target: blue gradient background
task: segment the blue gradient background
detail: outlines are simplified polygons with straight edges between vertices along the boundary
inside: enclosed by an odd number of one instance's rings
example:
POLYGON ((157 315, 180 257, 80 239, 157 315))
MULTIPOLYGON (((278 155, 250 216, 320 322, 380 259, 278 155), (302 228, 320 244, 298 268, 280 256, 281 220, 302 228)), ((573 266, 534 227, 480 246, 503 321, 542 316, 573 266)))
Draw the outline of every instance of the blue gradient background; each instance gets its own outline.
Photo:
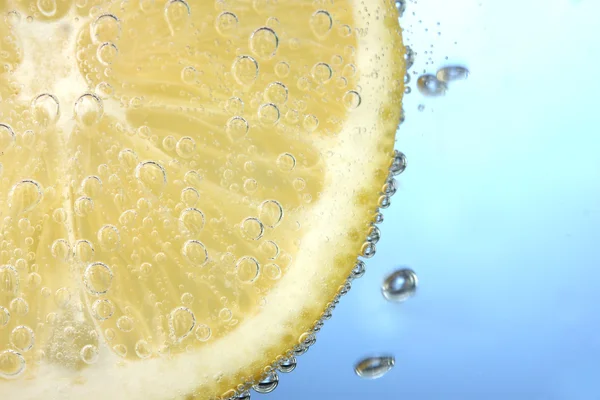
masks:
POLYGON ((408 169, 399 178, 399 189, 386 215, 376 257, 367 261, 368 272, 342 301, 318 337, 316 345, 300 359, 295 373, 281 376, 279 388, 265 398, 275 400, 316 399, 600 400, 600 127, 599 122, 600 0, 422 0, 409 4, 403 21, 408 43, 419 53, 414 70, 433 72, 445 64, 465 64, 473 72, 468 81, 455 83, 444 98, 424 99, 415 89, 405 100, 407 120, 400 130, 397 147, 408 156, 408 169), (380 294, 380 284, 386 274, 402 264, 412 267, 421 279, 417 296, 402 304, 387 303, 380 294), (353 364, 363 356, 383 352, 396 355, 396 367, 387 375, 375 381, 363 381, 353 374, 353 364), (424 112, 416 111, 419 104, 425 104, 424 112))

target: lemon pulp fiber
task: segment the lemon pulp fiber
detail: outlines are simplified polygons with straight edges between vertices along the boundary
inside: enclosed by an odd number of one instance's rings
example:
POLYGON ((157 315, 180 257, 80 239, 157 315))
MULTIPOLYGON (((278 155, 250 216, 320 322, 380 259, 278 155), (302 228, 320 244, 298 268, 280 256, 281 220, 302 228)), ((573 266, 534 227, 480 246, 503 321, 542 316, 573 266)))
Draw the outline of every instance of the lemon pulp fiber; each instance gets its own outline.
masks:
POLYGON ((264 369, 300 341, 342 286, 363 246, 387 176, 403 88, 403 51, 394 2, 381 0, 364 4, 358 0, 330 1, 199 1, 1 0, 0 101, 0 390, 12 398, 40 398, 60 395, 64 398, 168 398, 191 395, 203 399, 231 394, 236 385, 259 379, 264 369))

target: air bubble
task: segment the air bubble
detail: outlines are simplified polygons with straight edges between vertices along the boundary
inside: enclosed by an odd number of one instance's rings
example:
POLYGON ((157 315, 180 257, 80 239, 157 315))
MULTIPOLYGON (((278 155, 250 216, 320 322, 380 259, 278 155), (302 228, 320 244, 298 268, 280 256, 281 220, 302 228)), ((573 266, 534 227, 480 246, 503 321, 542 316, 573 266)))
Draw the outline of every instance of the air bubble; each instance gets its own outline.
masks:
POLYGON ((27 179, 19 182, 14 185, 9 192, 8 197, 9 201, 8 206, 18 215, 30 211, 36 207, 40 202, 42 198, 42 187, 35 181, 27 179))
POLYGON ((37 7, 39 11, 43 16, 47 17, 51 17, 55 15, 57 11, 57 7, 56 0, 37 0, 37 7))
POLYGON ((194 170, 189 170, 184 176, 184 181, 189 185, 195 187, 199 187, 202 181, 202 177, 201 174, 194 170))
POLYGON ((97 235, 98 240, 103 250, 110 252, 115 251, 119 248, 121 239, 119 230, 113 225, 106 224, 99 229, 97 235))
POLYGON ((433 97, 445 95, 447 89, 447 85, 445 82, 438 80, 436 76, 430 74, 426 74, 419 77, 417 81, 417 87, 421 93, 425 96, 429 97, 433 97))
POLYGON ((196 328, 194 332, 196 339, 202 342, 208 341, 210 339, 211 335, 211 331, 210 327, 204 324, 199 324, 196 328))
POLYGON ((360 95, 358 92, 354 91, 349 91, 347 92, 346 92, 342 99, 343 103, 347 110, 354 110, 360 106, 362 100, 360 95))
POLYGON ((85 217, 90 214, 93 210, 94 206, 93 200, 89 197, 85 196, 80 196, 75 202, 74 206, 75 214, 80 217, 85 217))
POLYGON ((407 166, 406 157, 403 153, 396 150, 395 153, 390 169, 391 174, 395 176, 400 174, 404 172, 407 166))
POLYGON ((238 140, 246 136, 249 130, 249 124, 243 117, 237 116, 232 118, 228 121, 226 126, 226 130, 228 134, 232 140, 238 140))
POLYGON ((259 218, 266 227, 275 228, 280 222, 283 216, 283 209, 279 202, 275 200, 268 200, 263 202, 259 208, 259 218))
POLYGON ((0 153, 6 152, 10 146, 14 144, 16 140, 16 136, 11 126, 0 122, 0 153))
POLYGON ((10 313, 8 309, 2 306, 0 306, 0 328, 7 326, 10 320, 10 313))
POLYGON ((83 179, 81 186, 81 192, 87 196, 92 198, 98 196, 102 191, 103 184, 100 178, 96 176, 91 175, 83 179))
POLYGON ((122 331, 125 332, 131 332, 134 328, 134 322, 132 318, 127 316, 122 316, 117 319, 117 328, 122 331))
POLYGON ((9 307, 10 309, 15 315, 20 316, 24 316, 28 314, 29 310, 29 305, 26 300, 21 297, 18 297, 13 299, 10 303, 9 307))
POLYGON ((413 270, 406 268, 402 268, 392 273, 386 277, 382 285, 382 294, 388 301, 399 302, 405 301, 415 294, 418 284, 418 279, 416 274, 413 270))
POLYGON ((107 66, 113 63, 116 58, 118 54, 118 47, 114 43, 106 42, 99 45, 96 52, 96 56, 99 62, 104 65, 107 66))
POLYGON ((154 192, 158 192, 162 191, 164 187, 167 183, 167 179, 166 172, 162 166, 158 163, 154 161, 144 161, 139 164, 136 168, 135 173, 136 178, 148 189, 154 192))
POLYGON ((130 149, 124 149, 119 152, 118 158, 121 164, 122 165, 127 168, 132 169, 138 164, 138 157, 136 153, 132 150, 130 149))
POLYGON ((208 260, 208 254, 206 248, 200 241, 196 240, 189 240, 184 243, 182 248, 182 252, 183 256, 187 258, 194 266, 203 266, 208 260))
POLYGON ((5 294, 12 295, 16 295, 19 291, 19 275, 17 271, 13 266, 9 265, 2 265, 0 268, 0 293, 5 294))
POLYGON ((56 305, 60 308, 65 309, 68 305, 70 302, 71 298, 71 294, 67 288, 65 287, 64 287, 57 290, 54 295, 54 301, 56 305))
POLYGON ((267 394, 273 392, 277 387, 279 382, 279 378, 276 372, 272 371, 267 374, 267 375, 252 387, 258 393, 263 394, 267 394))
POLYGON ((362 277, 365 274, 366 270, 365 263, 358 259, 354 268, 351 273, 351 278, 354 279, 358 279, 362 277))
POLYGON ((181 77, 182 81, 186 84, 191 85, 198 83, 198 74, 197 70, 193 67, 191 66, 187 66, 182 69, 181 73, 181 77))
POLYGON ((314 65, 312 69, 312 76, 316 82, 320 84, 328 82, 331 78, 333 74, 331 67, 327 64, 322 62, 314 65))
POLYGON ((70 245, 67 240, 63 239, 58 239, 53 242, 51 249, 51 253, 54 258, 61 261, 66 261, 70 255, 71 251, 70 245))
POLYGON ((193 207, 198 201, 200 197, 200 196, 198 192, 195 188, 191 187, 186 187, 188 188, 183 189, 180 196, 181 200, 185 205, 189 207, 193 207))
POLYGON ((180 213, 179 220, 182 228, 190 234, 193 235, 198 234, 204 228, 205 222, 205 218, 203 213, 199 210, 195 208, 187 208, 180 213))
POLYGON ((279 82, 273 82, 269 84, 265 90, 264 95, 265 100, 269 102, 280 106, 286 103, 288 98, 288 89, 283 83, 279 82))
POLYGON ((254 82, 258 76, 259 68, 257 61, 253 58, 249 56, 239 56, 234 62, 232 68, 232 73, 234 78, 240 85, 249 86, 254 83, 254 82))
POLYGON ((195 140, 190 137, 183 137, 176 143, 176 151, 179 156, 185 159, 192 157, 195 153, 196 145, 195 140))
POLYGON ((333 24, 333 20, 330 14, 325 10, 318 10, 311 16, 310 21, 310 25, 311 29, 316 36, 320 38, 324 37, 331 31, 333 24))
POLYGON ((232 98, 228 99, 225 105, 225 109, 229 114, 234 115, 239 115, 243 114, 244 110, 244 103, 240 98, 236 97, 230 97, 232 98))
POLYGON ((102 99, 107 99, 113 96, 114 92, 114 90, 112 86, 107 82, 101 82, 96 85, 95 89, 95 93, 102 99))
POLYGON ((92 305, 92 313, 94 317, 98 320, 103 321, 111 318, 114 313, 114 305, 110 300, 106 299, 97 299, 92 305))
POLYGON ((279 155, 276 162, 279 169, 284 172, 290 172, 295 168, 296 164, 296 160, 294 156, 292 154, 288 153, 284 153, 279 155))
POLYGON ((297 361, 295 357, 291 356, 283 359, 279 362, 278 366, 278 370, 283 373, 290 373, 295 370, 295 369, 297 365, 297 361))
POLYGON ((444 82, 450 82, 459 80, 463 80, 467 79, 470 73, 468 69, 464 67, 460 66, 448 66, 438 70, 436 74, 437 79, 444 82))
POLYGON ((231 36, 237 31, 238 23, 239 22, 237 17, 234 13, 228 12, 223 12, 216 18, 215 25, 216 30, 223 36, 231 36))
POLYGON ((382 377, 390 371, 394 367, 395 361, 394 356, 380 356, 376 357, 371 357, 365 358, 359 361, 355 366, 355 374, 364 379, 377 379, 382 377))
POLYGON ((402 17, 406 9, 406 0, 397 0, 395 3, 396 8, 398 11, 399 17, 402 17))
POLYGON ((14 328, 10 335, 10 342, 14 348, 21 352, 26 352, 30 350, 33 346, 35 341, 35 336, 33 330, 26 326, 22 325, 14 328))
POLYGON ((263 236, 264 232, 264 227, 262 223, 259 219, 255 218, 247 218, 240 224, 240 229, 244 237, 250 240, 258 240, 263 236))
POLYGON ((278 108, 275 104, 271 103, 267 103, 260 106, 258 113, 258 117, 261 124, 265 126, 272 126, 278 123, 280 116, 280 112, 278 108))
POLYGON ((304 128, 310 133, 314 132, 318 127, 319 126, 319 122, 318 118, 314 115, 310 114, 312 115, 307 115, 304 119, 303 124, 304 128))
POLYGON ((89 344, 84 346, 83 346, 81 350, 80 351, 80 357, 83 362, 87 364, 93 364, 97 362, 99 358, 99 352, 98 348, 94 345, 89 344))
POLYGON ((14 378, 18 376, 24 371, 26 366, 26 362, 23 356, 19 353, 13 350, 5 350, 0 352, 0 378, 9 379, 14 378))
POLYGON ((75 102, 74 109, 74 114, 77 121, 86 126, 91 126, 97 124, 101 119, 104 113, 104 108, 102 100, 97 95, 88 93, 83 95, 75 102))
POLYGON ((266 265, 263 268, 263 272, 266 277, 272 280, 277 280, 281 278, 282 273, 281 269, 277 264, 271 263, 266 265))
POLYGON ((136 342, 135 347, 135 352, 138 357, 142 359, 145 359, 151 356, 152 352, 152 348, 150 344, 146 341, 144 340, 140 340, 136 342))
POLYGON ((88 265, 83 274, 83 280, 86 287, 91 294, 95 295, 99 295, 107 293, 111 286, 113 277, 113 274, 110 268, 105 264, 101 262, 95 262, 88 265))
POLYGON ((95 43, 115 42, 120 38, 121 32, 121 27, 119 19, 115 15, 111 14, 103 14, 98 17, 90 26, 90 32, 91 36, 95 43))
POLYGON ((405 50, 404 59, 405 63, 405 67, 407 71, 414 65, 415 59, 415 54, 411 47, 406 45, 405 50))
POLYGON ((164 12, 164 16, 169 28, 172 36, 179 32, 183 30, 189 24, 191 15, 191 11, 190 7, 186 1, 182 0, 169 0, 166 5, 164 12))
POLYGON ((254 258, 249 256, 244 256, 238 260, 235 267, 237 276, 239 280, 245 283, 251 283, 255 281, 258 277, 260 269, 258 261, 254 258))
MULTIPOLYGON (((58 99, 52 94, 45 93, 37 96, 31 103, 31 107, 34 117, 39 124, 45 126, 56 123, 60 115, 60 105, 58 99)), ((0 149, 2 146, 0 143, 0 149)))
POLYGON ((273 260, 277 258, 279 254, 279 248, 277 244, 273 241, 266 241, 261 244, 260 249, 261 253, 266 257, 271 260, 273 260))
POLYGON ((278 63, 274 66, 275 73, 279 78, 284 78, 288 76, 290 71, 290 67, 288 63, 283 61, 278 63))
POLYGON ((134 223, 137 218, 137 211, 132 209, 123 212, 119 217, 119 223, 124 226, 129 227, 131 227, 134 223))
POLYGON ((186 338, 192 331, 196 324, 196 319, 192 311, 185 307, 178 307, 171 311, 169 318, 169 327, 172 340, 179 342, 186 338))
POLYGON ((251 51, 257 56, 261 58, 269 58, 275 55, 279 45, 279 39, 276 33, 270 28, 266 27, 263 27, 256 30, 251 34, 249 42, 251 51))

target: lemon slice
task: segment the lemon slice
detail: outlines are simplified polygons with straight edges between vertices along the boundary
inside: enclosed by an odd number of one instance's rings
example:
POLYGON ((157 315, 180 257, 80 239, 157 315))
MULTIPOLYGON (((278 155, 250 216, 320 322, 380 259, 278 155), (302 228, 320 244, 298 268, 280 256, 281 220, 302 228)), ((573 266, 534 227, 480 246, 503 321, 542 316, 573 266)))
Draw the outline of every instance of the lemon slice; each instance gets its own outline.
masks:
POLYGON ((302 342, 343 287, 359 255, 373 255, 374 245, 366 241, 379 206, 387 206, 388 177, 403 93, 404 49, 393 0, 218 0, 214 1, 154 0, 1 0, 0 5, 0 227, 0 390, 4 399, 117 399, 228 398, 262 377, 280 359, 302 342))

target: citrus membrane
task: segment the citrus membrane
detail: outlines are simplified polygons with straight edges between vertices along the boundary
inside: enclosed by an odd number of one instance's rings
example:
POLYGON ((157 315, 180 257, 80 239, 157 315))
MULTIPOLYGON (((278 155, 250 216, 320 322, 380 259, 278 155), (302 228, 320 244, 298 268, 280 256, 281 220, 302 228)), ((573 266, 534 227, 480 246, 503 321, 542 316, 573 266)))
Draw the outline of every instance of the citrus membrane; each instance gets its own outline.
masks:
POLYGON ((259 379, 303 340, 344 285, 359 255, 372 256, 375 246, 366 241, 379 206, 387 206, 386 188, 403 93, 404 49, 393 0, 226 0, 206 1, 162 0, 0 0, 0 86, 0 390, 4 398, 118 399, 227 398, 259 379))

